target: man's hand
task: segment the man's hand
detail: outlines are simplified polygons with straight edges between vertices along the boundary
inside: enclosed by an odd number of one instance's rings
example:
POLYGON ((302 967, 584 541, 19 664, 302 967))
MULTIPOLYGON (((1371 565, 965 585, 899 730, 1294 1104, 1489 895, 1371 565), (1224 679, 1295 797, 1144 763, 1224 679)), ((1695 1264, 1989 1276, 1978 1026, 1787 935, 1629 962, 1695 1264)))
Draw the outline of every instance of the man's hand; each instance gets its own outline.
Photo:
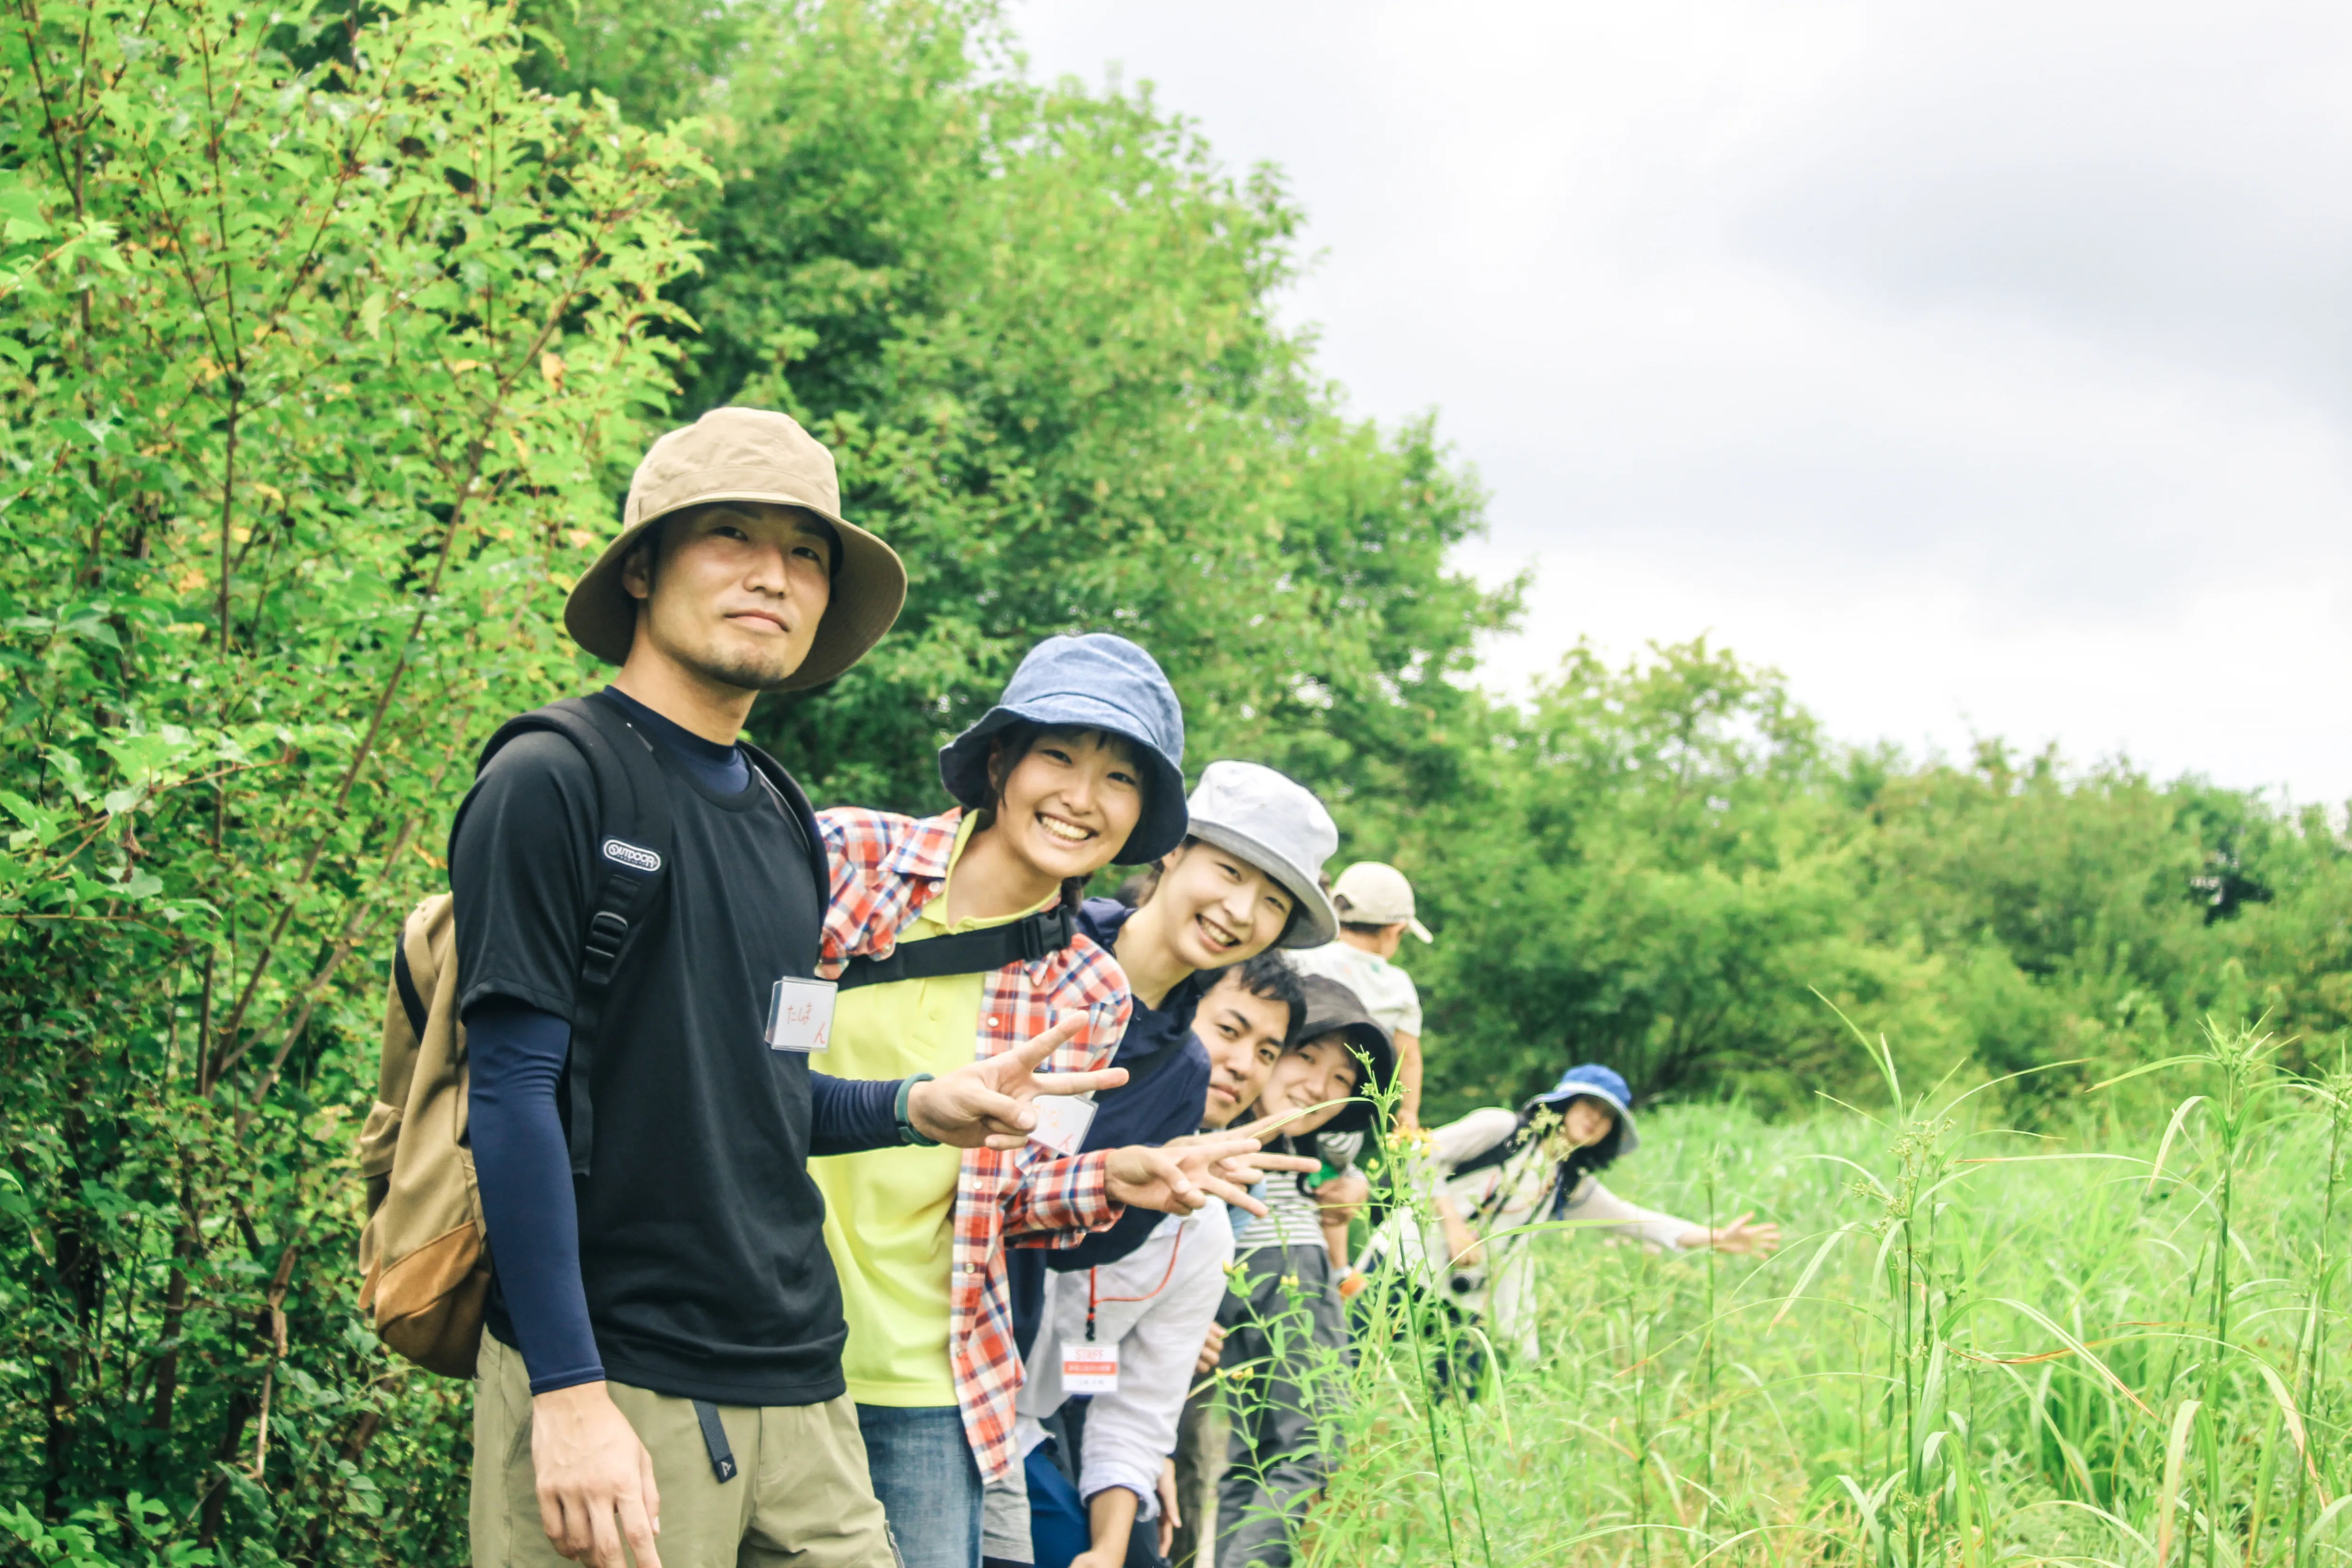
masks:
POLYGON ((1084 1020, 1076 1017, 1058 1024, 1025 1045, 986 1060, 972 1062, 913 1088, 908 1096, 908 1115, 919 1131, 942 1144, 1004 1151, 1021 1149, 1037 1121, 1030 1103, 1039 1093, 1074 1094, 1116 1088, 1127 1081, 1127 1069, 1115 1068, 1090 1072, 1037 1074, 1035 1069, 1075 1036, 1084 1020))
POLYGON ((639 1568, 660 1568, 654 1540, 658 1531, 658 1493, 650 1456, 601 1380, 534 1396, 530 1446, 543 1531, 561 1556, 601 1568, 626 1568, 621 1544, 625 1539, 639 1568))
POLYGON ((1219 1134, 1159 1147, 1134 1145, 1110 1151, 1104 1169, 1110 1197, 1125 1205, 1181 1215, 1200 1209, 1211 1194, 1261 1217, 1266 1209, 1248 1195, 1247 1190, 1219 1173, 1230 1160, 1258 1153, 1256 1139, 1219 1134))
POLYGON ((1257 1151, 1223 1160, 1213 1173, 1246 1190, 1276 1171, 1311 1173, 1320 1168, 1319 1159, 1263 1152, 1263 1145, 1287 1118, 1269 1116, 1244 1127, 1221 1131, 1189 1135, 1172 1140, 1164 1147, 1181 1150, 1209 1142, 1242 1138, 1252 1140, 1258 1147, 1257 1151))
POLYGON ((1171 1554, 1175 1531, 1181 1526, 1177 1493, 1175 1464, 1172 1458, 1163 1457, 1156 1489, 1160 1507, 1158 1527, 1157 1551, 1160 1556, 1166 1558, 1171 1554))
POLYGON ((1345 1228, 1356 1216, 1370 1195, 1369 1181, 1363 1174, 1352 1169, 1346 1173, 1336 1177, 1316 1189, 1316 1198, 1322 1224, 1327 1226, 1337 1225, 1344 1234, 1345 1228))
POLYGON ((1212 1323, 1196 1360, 1195 1377, 1205 1377, 1213 1373, 1220 1363, 1223 1347, 1227 1336, 1225 1326, 1212 1323))

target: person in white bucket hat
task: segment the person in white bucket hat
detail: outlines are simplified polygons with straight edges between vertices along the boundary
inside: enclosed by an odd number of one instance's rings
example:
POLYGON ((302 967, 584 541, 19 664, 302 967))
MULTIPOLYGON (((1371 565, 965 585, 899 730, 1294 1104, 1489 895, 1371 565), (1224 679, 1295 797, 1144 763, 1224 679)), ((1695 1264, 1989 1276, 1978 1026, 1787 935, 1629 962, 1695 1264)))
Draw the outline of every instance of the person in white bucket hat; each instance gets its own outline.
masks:
POLYGON ((1432 934, 1417 917, 1412 885, 1395 867, 1368 860, 1349 866, 1332 887, 1331 895, 1340 923, 1335 941, 1298 954, 1295 961, 1302 972, 1335 979, 1354 991, 1376 1023, 1390 1034, 1395 1047, 1399 1095, 1396 1121, 1404 1130, 1417 1129, 1423 1076, 1422 1004, 1412 977, 1392 961, 1408 931, 1423 944, 1434 941, 1432 934))

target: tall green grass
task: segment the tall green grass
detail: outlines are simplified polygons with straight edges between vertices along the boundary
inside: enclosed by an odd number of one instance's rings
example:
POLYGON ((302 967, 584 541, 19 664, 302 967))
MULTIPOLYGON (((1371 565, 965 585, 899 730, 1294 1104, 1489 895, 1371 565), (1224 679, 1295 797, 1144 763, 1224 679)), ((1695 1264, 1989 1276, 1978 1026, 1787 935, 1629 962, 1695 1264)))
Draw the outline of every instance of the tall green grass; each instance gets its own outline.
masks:
POLYGON ((1878 1568, 2063 1563, 2129 1568, 2332 1568, 2352 1555, 2352 1393, 2345 1374, 2346 1162, 2352 1150, 2352 1076, 2293 1081, 2272 1071, 2270 1041, 2244 1029, 2215 1031, 2204 1049, 2084 1099, 2065 1131, 2002 1130, 1989 1095, 1902 1084, 1879 1044, 1884 1094, 1796 1124, 1767 1124, 1733 1107, 1672 1107, 1645 1117, 1643 1150, 1607 1179, 1635 1201, 1701 1219, 1751 1208, 1784 1226, 1785 1247, 1770 1261, 1654 1254, 1590 1233, 1538 1236, 1542 1354, 1489 1359, 1477 1377, 1432 1377, 1443 1326, 1391 1321, 1360 1339, 1355 1364, 1325 1369, 1345 1386, 1345 1462, 1297 1545, 1301 1564, 1591 1564, 1619 1568, 1828 1563, 1878 1568))

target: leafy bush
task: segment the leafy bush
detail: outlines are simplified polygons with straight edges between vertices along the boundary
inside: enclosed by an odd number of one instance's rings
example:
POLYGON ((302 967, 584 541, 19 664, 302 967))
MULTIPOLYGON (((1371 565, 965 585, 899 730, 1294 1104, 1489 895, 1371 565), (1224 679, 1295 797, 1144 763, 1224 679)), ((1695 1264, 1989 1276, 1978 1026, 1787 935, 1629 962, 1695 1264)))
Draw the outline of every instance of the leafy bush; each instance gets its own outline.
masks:
POLYGON ((0 1490, 124 1553, 218 1547, 226 1560, 448 1559, 462 1514, 463 1390, 417 1388, 376 1353, 351 1311, 350 1116, 363 1107, 386 935, 415 897, 436 888, 450 800, 490 725, 577 680, 553 608, 606 530, 613 464, 634 456, 639 415, 669 395, 665 286, 693 261, 667 201, 706 169, 682 142, 520 88, 514 30, 499 11, 462 4, 282 20, 217 0, 167 6, 42 0, 1 38, 0 209, 5 215, 0 596, 10 709, 1 742, 10 852, 0 865, 0 992, 8 1014, 0 1126, 5 1145, 0 1490))

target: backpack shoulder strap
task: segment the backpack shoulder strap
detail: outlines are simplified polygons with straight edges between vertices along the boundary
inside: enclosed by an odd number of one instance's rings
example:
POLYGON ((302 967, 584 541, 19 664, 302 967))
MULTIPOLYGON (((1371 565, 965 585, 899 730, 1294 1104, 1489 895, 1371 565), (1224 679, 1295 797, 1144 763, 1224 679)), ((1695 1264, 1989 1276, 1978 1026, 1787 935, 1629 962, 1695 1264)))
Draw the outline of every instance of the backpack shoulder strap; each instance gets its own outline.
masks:
POLYGON ((1014 963, 1036 963, 1069 946, 1077 933, 1074 914, 1066 905, 1060 903, 1005 925, 897 945, 887 957, 863 955, 849 959, 836 984, 842 989, 901 981, 994 972, 1014 963))
POLYGON ((594 1139, 590 1076, 612 981, 660 891, 673 853, 674 831, 668 793, 649 739, 639 732, 614 705, 592 699, 569 698, 509 721, 490 738, 478 763, 478 772, 512 738, 529 731, 544 730, 562 734, 587 760, 597 783, 599 816, 593 863, 599 873, 582 936, 566 1078, 569 1147, 574 1177, 589 1174, 594 1139))
POLYGON ((1462 1160, 1447 1173, 1450 1179, 1503 1164, 1528 1144, 1529 1131, 1528 1118, 1520 1116, 1512 1131, 1477 1152, 1462 1160))
POLYGON ((787 815, 799 823, 821 907, 829 901, 831 882, 830 867, 820 827, 811 802, 793 776, 777 760, 748 741, 739 740, 739 748, 746 755, 755 773, 774 789, 787 815))

